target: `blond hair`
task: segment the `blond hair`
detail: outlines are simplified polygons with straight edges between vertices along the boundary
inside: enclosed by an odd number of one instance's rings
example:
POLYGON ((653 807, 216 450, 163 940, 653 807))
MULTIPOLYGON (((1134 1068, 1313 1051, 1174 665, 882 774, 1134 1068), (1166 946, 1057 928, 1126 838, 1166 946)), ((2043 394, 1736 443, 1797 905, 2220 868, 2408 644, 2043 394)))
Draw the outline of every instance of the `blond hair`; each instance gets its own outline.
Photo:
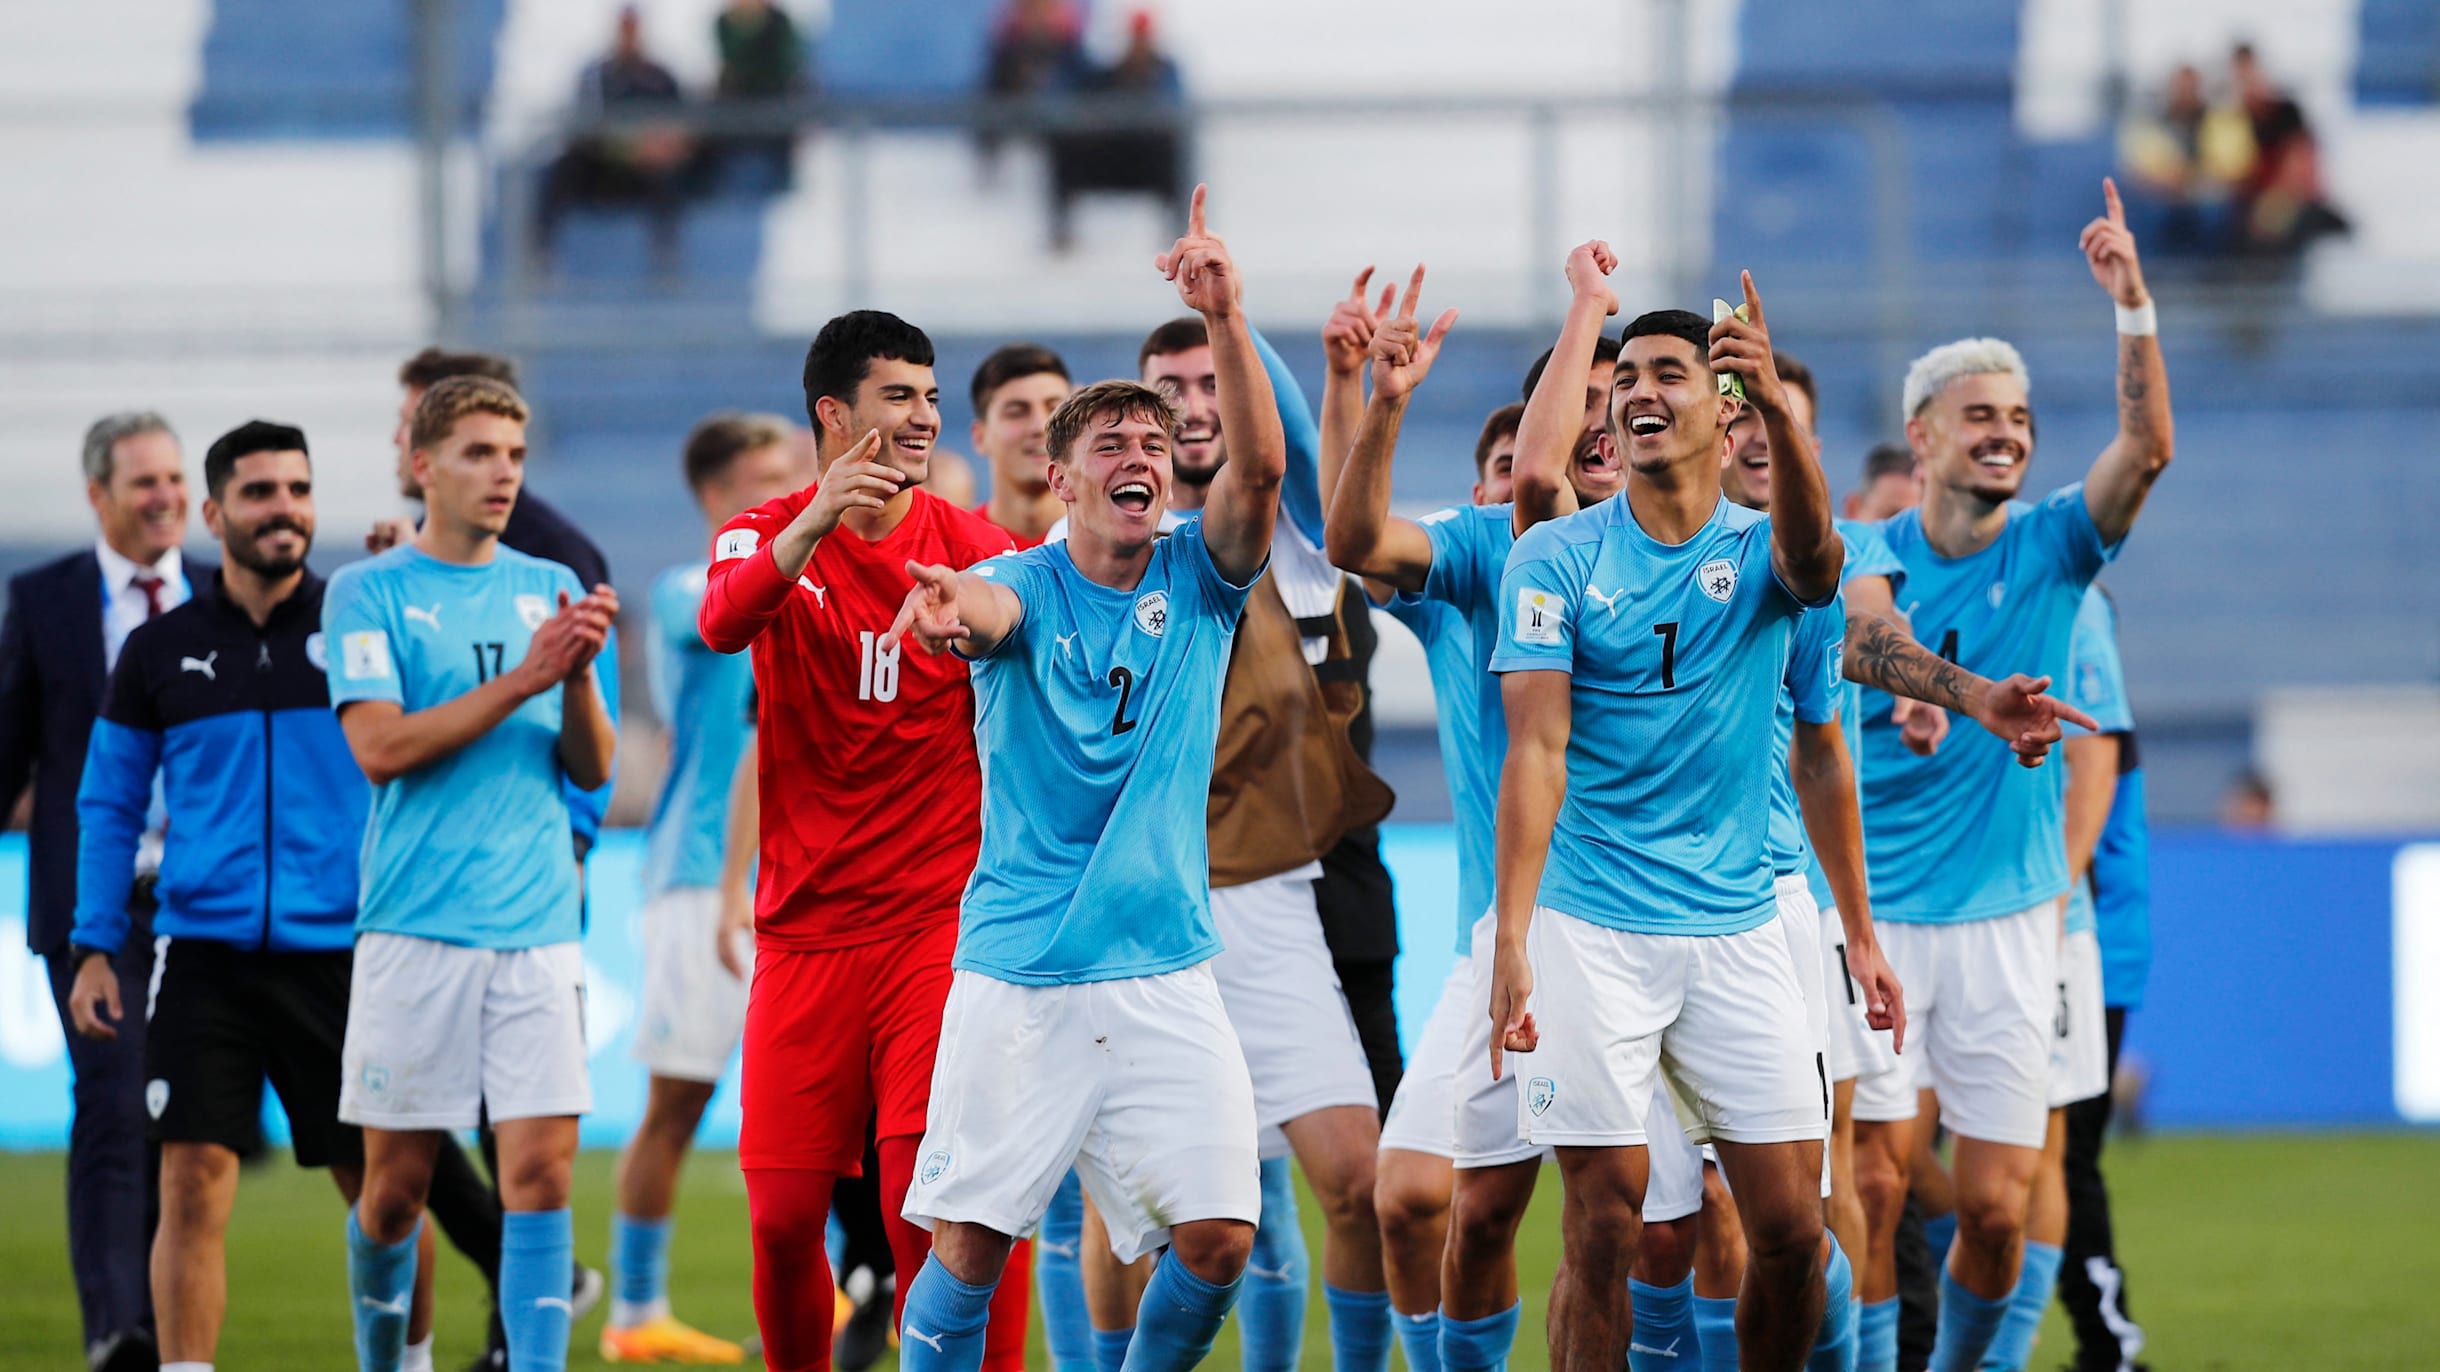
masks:
POLYGON ((516 390, 503 381, 481 375, 460 375, 443 378, 426 390, 416 408, 410 428, 410 442, 416 449, 431 449, 447 439, 459 420, 471 414, 492 414, 523 424, 530 421, 530 411, 516 390))

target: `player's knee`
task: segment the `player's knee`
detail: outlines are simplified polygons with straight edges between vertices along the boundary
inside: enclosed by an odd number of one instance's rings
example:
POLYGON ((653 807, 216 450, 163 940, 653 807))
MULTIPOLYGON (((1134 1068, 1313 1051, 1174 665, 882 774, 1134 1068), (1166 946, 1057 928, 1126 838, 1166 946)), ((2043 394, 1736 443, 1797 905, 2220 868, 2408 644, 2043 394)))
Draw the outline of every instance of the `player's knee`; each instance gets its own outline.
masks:
POLYGON ((1746 1260, 1759 1269, 1805 1271, 1816 1261, 1821 1248, 1823 1224, 1819 1205, 1801 1203, 1761 1208, 1743 1217, 1746 1260))
POLYGON ((1450 1208, 1450 1242, 1463 1258, 1481 1258, 1505 1252, 1513 1245, 1526 1198, 1512 1198, 1503 1188, 1458 1186, 1450 1208))
POLYGON ((1214 1219, 1180 1224, 1171 1230, 1171 1255, 1199 1279, 1219 1286, 1234 1282, 1244 1273, 1255 1243, 1255 1226, 1242 1221, 1214 1219))
POLYGON ((2012 1244, 2024 1227, 2029 1196, 2023 1188, 2001 1186, 1960 1188, 1955 1203, 1958 1241, 1979 1249, 1997 1250, 2012 1244))
POLYGON ((378 1243, 396 1243, 411 1233, 424 1208, 424 1196, 406 1178, 369 1173, 358 1201, 358 1224, 368 1237, 378 1243))
POLYGON ((1691 1273, 1695 1256, 1695 1221, 1689 1217, 1675 1220, 1648 1222, 1644 1225, 1633 1274, 1638 1279, 1655 1286, 1674 1287, 1691 1273))
POLYGON ((1395 1244, 1413 1244, 1430 1240, 1439 1234, 1451 1207, 1447 1190, 1424 1184, 1393 1169, 1380 1171, 1376 1179, 1373 1194, 1375 1212, 1385 1241, 1395 1244))
POLYGON ((504 1157, 500 1189, 504 1200, 513 1210, 548 1211, 567 1207, 572 1184, 572 1160, 563 1156, 529 1156, 510 1161, 504 1157))
POLYGON ((1333 1229, 1376 1226, 1375 1204, 1376 1172, 1370 1154, 1335 1175, 1322 1180, 1308 1177, 1327 1226, 1333 1229))
POLYGON ((171 1144, 164 1147, 161 1160, 160 1199, 162 1225, 193 1233, 220 1229, 226 1222, 224 1187, 238 1166, 236 1154, 223 1146, 205 1144, 171 1144))
POLYGON ((1867 1217, 1884 1227, 1894 1223, 1903 1209, 1908 1191, 1908 1177, 1896 1159, 1880 1148, 1858 1147, 1854 1159, 1855 1191, 1867 1217))

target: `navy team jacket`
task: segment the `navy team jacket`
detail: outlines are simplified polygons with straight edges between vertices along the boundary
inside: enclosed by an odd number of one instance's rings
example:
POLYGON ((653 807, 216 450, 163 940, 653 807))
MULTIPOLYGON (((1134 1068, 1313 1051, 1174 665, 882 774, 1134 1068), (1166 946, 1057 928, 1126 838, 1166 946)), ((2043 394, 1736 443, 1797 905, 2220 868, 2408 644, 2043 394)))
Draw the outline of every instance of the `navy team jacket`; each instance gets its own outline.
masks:
POLYGON ((77 805, 80 828, 74 943, 115 953, 124 939, 135 860, 159 774, 168 823, 156 894, 155 934, 279 952, 329 951, 351 947, 359 890, 359 858, 371 793, 329 704, 320 621, 324 584, 311 572, 260 628, 226 594, 219 572, 185 604, 136 629, 125 642, 90 740, 77 805))

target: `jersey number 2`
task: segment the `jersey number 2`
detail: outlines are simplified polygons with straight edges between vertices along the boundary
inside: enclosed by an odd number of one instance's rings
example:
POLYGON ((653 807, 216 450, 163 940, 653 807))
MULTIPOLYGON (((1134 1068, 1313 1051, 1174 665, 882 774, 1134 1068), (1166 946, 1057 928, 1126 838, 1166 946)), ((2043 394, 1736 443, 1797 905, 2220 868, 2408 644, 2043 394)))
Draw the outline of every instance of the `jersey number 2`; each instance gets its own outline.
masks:
POLYGON ((865 631, 860 633, 860 668, 858 700, 892 702, 898 696, 900 649, 897 645, 885 651, 878 649, 876 633, 865 631))
POLYGON ((1110 730, 1113 737, 1128 733, 1136 727, 1138 719, 1129 717, 1128 711, 1131 700, 1132 689, 1136 682, 1135 676, 1127 667, 1113 665, 1107 676, 1108 683, 1119 690, 1119 698, 1114 713, 1110 730))

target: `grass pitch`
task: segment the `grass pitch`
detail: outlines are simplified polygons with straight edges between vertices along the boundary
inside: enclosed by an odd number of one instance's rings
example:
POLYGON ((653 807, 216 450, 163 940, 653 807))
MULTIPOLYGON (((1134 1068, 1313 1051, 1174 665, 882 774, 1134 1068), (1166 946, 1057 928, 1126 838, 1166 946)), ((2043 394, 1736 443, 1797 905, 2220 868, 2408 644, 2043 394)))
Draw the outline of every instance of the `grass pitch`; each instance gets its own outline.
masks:
MULTIPOLYGON (((2111 1168, 2132 1308, 2151 1336, 2146 1359, 2166 1372, 2229 1369, 2429 1369, 2440 1362, 2440 1134, 2394 1133, 2165 1136, 2112 1145, 2111 1168)), ((248 1171, 229 1236, 230 1305, 218 1363, 248 1372, 324 1372, 351 1362, 341 1203, 326 1178, 277 1161, 248 1171)), ((0 1368, 79 1367, 76 1304, 65 1253, 62 1155, 0 1154, 0 1193, 8 1197, 0 1244, 0 1368)), ((731 1154, 697 1156, 687 1174, 672 1254, 672 1300, 683 1319, 735 1338, 753 1331, 744 1189, 731 1154)), ((1543 1369, 1542 1304, 1557 1262, 1556 1174, 1547 1174, 1521 1241, 1520 1266, 1527 1308, 1513 1365, 1521 1372, 1543 1369)), ((483 1311, 480 1278, 443 1244, 438 1366, 455 1372, 480 1348, 483 1311)), ((605 1253, 612 1155, 587 1152, 577 1164, 578 1252, 597 1266, 605 1253)), ((1326 1370, 1330 1356, 1317 1284, 1308 1319, 1304 1366, 1326 1370)), ((2046 1370, 2065 1361, 2070 1338, 2054 1308, 2033 1363, 2046 1370)), ((601 1312, 578 1326, 570 1365, 594 1367, 601 1312)), ((1212 1365, 1236 1366, 1234 1328, 1224 1331, 1212 1365)), ((1308 1199, 1303 1215, 1317 1256, 1316 1210, 1308 1199)), ((1048 1368, 1036 1323, 1031 1366, 1048 1368)))

